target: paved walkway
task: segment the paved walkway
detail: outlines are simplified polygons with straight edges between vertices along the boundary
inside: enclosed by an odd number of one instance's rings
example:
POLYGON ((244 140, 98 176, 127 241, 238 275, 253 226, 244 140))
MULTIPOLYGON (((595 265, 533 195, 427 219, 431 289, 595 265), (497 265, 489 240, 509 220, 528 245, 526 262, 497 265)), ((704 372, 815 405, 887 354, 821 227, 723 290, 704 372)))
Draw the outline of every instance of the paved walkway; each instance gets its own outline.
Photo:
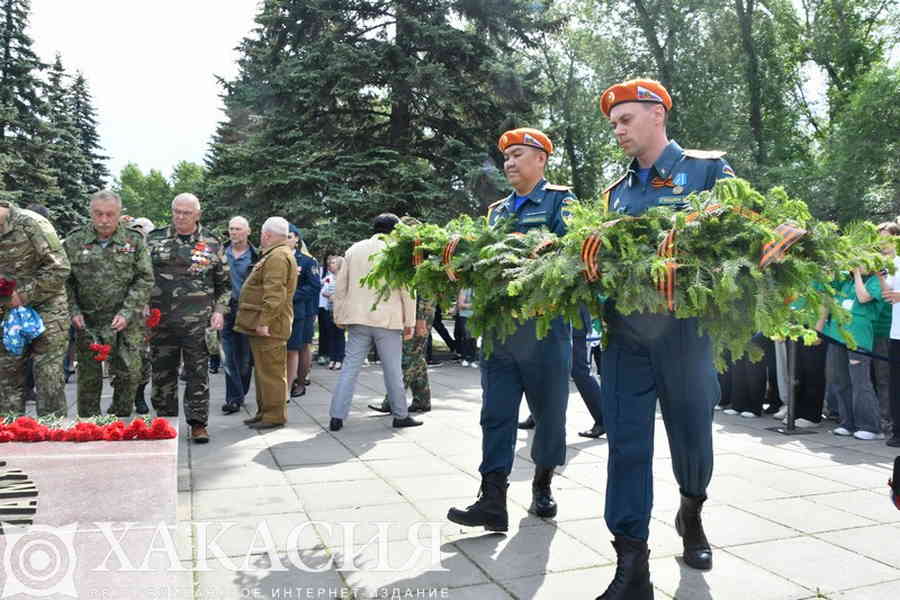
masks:
MULTIPOLYGON (((288 427, 259 434, 240 424, 247 414, 222 415, 223 375, 212 376, 211 444, 189 445, 182 422, 179 444, 179 553, 189 571, 181 574, 179 599, 298 598, 450 598, 454 600, 532 599, 594 599, 611 579, 616 561, 603 517, 607 441, 587 440, 575 434, 592 423, 573 386, 568 415, 568 462, 552 485, 561 509, 556 520, 542 520, 526 514, 533 466, 528 459, 530 433, 520 432, 510 490, 510 531, 507 536, 463 528, 444 520, 448 507, 470 505, 478 489, 480 371, 449 363, 430 370, 435 401, 423 427, 394 431, 389 418, 374 415, 365 405, 383 397, 380 367, 365 367, 360 378, 353 410, 342 432, 327 432, 329 400, 338 374, 315 366, 308 395, 290 402, 288 427)), ((656 432, 654 520, 651 525, 651 569, 657 599, 700 600, 764 600, 820 598, 851 600, 900 598, 900 515, 888 498, 886 485, 895 451, 881 443, 839 438, 828 432, 790 438, 764 429, 776 424, 772 418, 746 419, 716 413, 716 469, 704 515, 708 535, 716 547, 714 571, 697 573, 680 562, 681 541, 671 524, 679 501, 661 421, 656 432)))

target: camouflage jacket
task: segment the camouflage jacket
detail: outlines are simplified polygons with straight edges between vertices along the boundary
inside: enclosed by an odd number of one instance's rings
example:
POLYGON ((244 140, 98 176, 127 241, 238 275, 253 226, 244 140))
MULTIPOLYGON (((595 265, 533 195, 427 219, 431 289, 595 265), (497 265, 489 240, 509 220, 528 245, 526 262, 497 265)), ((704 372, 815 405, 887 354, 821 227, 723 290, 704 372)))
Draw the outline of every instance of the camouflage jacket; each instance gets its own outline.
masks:
POLYGON ((185 240, 181 239, 172 226, 155 230, 147 236, 155 280, 150 297, 150 307, 161 310, 161 327, 172 325, 180 327, 196 325, 206 327, 213 311, 226 313, 231 294, 231 285, 228 263, 223 254, 220 242, 198 225, 196 231, 185 240))
POLYGON ((67 282, 69 309, 72 316, 84 315, 90 326, 106 325, 115 314, 121 315, 130 323, 141 320, 154 280, 149 251, 141 233, 120 225, 103 248, 92 225, 88 225, 75 231, 67 237, 63 244, 71 264, 71 273, 67 282), (102 318, 103 323, 93 323, 98 318, 102 318))
POLYGON ((436 302, 432 299, 426 298, 420 294, 417 296, 416 309, 416 320, 423 320, 429 322, 433 321, 436 309, 436 302))
POLYGON ((25 305, 35 309, 45 322, 68 321, 68 312, 65 283, 70 271, 70 265, 62 245, 51 223, 40 215, 20 208, 8 201, 0 201, 0 205, 9 208, 10 212, 4 224, 0 228, 0 276, 16 279, 17 292, 25 305))

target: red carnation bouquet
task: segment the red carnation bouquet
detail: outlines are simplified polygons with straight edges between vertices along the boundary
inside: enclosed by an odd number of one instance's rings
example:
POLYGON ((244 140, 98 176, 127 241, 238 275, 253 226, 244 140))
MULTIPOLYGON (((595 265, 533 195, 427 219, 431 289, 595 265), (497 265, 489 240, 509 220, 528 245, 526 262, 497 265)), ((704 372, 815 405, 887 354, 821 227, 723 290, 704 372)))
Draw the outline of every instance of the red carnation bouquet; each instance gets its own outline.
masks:
POLYGON ((16 288, 17 283, 15 279, 3 277, 0 277, 0 308, 10 305, 10 300, 16 288))
POLYGON ((98 362, 103 362, 108 359, 112 348, 111 344, 107 344, 103 343, 103 337, 88 330, 87 333, 92 342, 89 346, 89 350, 95 353, 93 359, 98 362))
POLYGON ((172 439, 176 437, 177 432, 168 420, 161 418, 136 418, 128 425, 116 419, 102 424, 95 422, 78 422, 67 428, 59 421, 52 422, 48 425, 29 417, 21 416, 14 419, 8 418, 0 421, 0 443, 11 442, 40 442, 44 441, 65 442, 146 440, 172 439))
POLYGON ((0 299, 11 297, 15 291, 17 283, 15 279, 3 277, 0 277, 0 299))
POLYGON ((93 358, 95 361, 102 362, 107 360, 111 351, 111 345, 106 344, 92 343, 89 347, 90 351, 95 352, 95 354, 93 358))
POLYGON ((161 320, 161 311, 155 308, 154 309, 150 309, 149 314, 146 319, 146 327, 150 329, 154 328, 158 326, 161 320))

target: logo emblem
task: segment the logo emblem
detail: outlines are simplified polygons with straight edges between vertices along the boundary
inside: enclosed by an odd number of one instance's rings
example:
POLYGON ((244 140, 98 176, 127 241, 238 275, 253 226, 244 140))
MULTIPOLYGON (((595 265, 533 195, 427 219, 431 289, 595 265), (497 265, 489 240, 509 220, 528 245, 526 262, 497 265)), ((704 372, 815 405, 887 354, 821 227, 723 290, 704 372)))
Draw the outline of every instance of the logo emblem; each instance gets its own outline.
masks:
POLYGON ((614 91, 610 91, 607 96, 607 99, 609 103, 610 103, 614 102, 616 97, 614 91))
POLYGON ((676 186, 684 186, 687 184, 688 178, 686 173, 679 173, 674 177, 673 182, 676 186))
POLYGON ((637 86, 637 96, 639 100, 647 100, 654 101, 662 103, 662 98, 658 95, 650 90, 642 86, 637 86))

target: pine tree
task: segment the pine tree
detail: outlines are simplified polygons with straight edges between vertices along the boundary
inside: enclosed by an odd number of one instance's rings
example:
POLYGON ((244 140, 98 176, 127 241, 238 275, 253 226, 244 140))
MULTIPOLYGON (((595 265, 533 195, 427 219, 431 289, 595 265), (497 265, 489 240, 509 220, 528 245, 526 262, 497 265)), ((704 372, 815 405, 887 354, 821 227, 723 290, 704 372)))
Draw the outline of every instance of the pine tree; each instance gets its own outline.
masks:
POLYGON ((440 223, 461 212, 480 213, 485 207, 466 185, 483 172, 486 157, 499 166, 496 138, 506 129, 533 123, 534 86, 516 58, 517 50, 531 43, 531 35, 554 26, 533 3, 517 0, 429 0, 359 1, 309 0, 267 0, 258 15, 256 32, 241 44, 240 77, 226 85, 225 102, 228 120, 220 126, 212 145, 208 194, 215 202, 216 216, 222 218, 251 206, 255 219, 281 213, 309 232, 317 250, 337 250, 368 234, 371 216, 387 210, 440 223))
POLYGON ((56 180, 48 164, 49 158, 46 123, 47 107, 41 95, 43 85, 37 74, 46 67, 32 50, 32 41, 25 31, 30 10, 30 0, 0 0, 0 152, 6 163, 3 178, 5 188, 16 195, 19 204, 26 205, 34 202, 45 205, 59 194, 56 180))
POLYGON ((56 59, 49 72, 45 98, 48 109, 48 129, 46 133, 49 143, 49 164, 58 182, 59 194, 49 199, 47 205, 54 222, 61 231, 66 232, 86 221, 88 210, 87 198, 88 189, 84 182, 85 176, 90 170, 90 162, 83 152, 80 142, 80 132, 74 120, 69 90, 66 85, 67 76, 60 57, 57 53, 56 59))
POLYGON ((94 106, 88 83, 81 72, 78 71, 70 88, 70 95, 69 99, 73 119, 79 131, 79 143, 82 154, 86 157, 89 163, 87 171, 83 175, 82 182, 90 192, 106 187, 110 174, 105 162, 109 157, 102 154, 102 148, 100 144, 100 138, 97 128, 96 110, 94 106))

